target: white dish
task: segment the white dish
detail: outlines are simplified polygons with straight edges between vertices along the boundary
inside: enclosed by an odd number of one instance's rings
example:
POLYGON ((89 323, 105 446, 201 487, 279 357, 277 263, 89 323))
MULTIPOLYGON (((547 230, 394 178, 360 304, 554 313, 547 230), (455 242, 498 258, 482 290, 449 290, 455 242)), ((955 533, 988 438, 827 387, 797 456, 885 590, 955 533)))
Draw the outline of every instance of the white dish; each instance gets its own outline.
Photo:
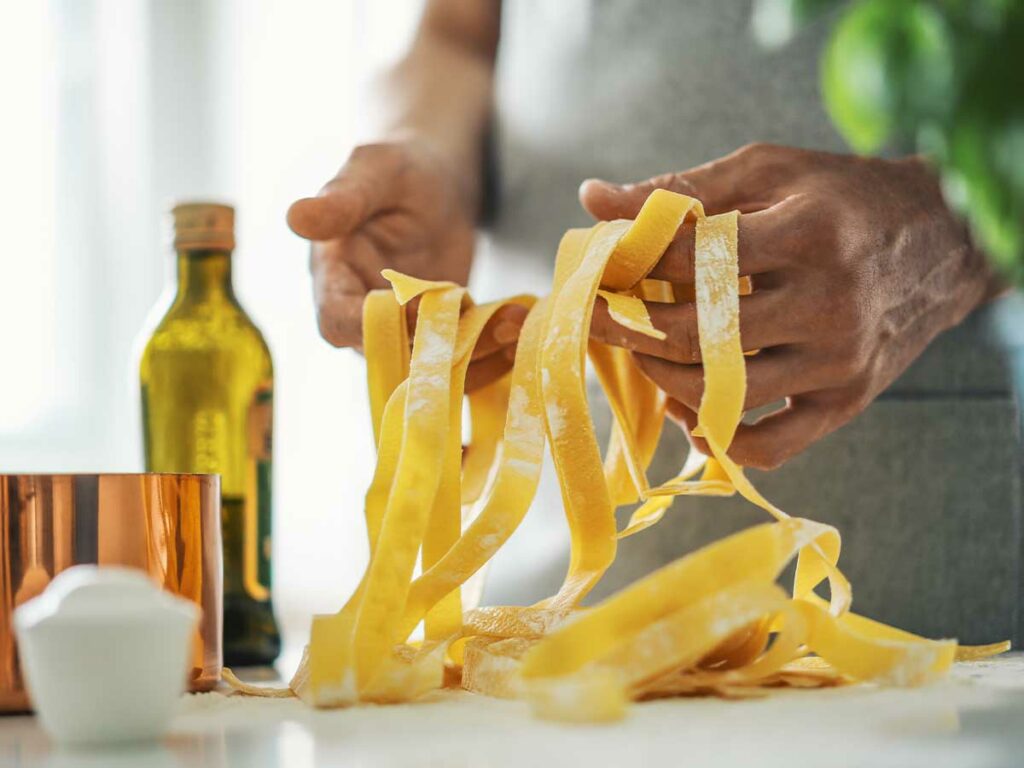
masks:
POLYGON ((137 741, 158 737, 167 725, 179 696, 185 689, 190 651, 200 612, 196 604, 160 590, 143 572, 121 567, 76 566, 59 574, 42 594, 15 610, 15 624, 21 665, 33 703, 44 728, 58 742, 71 744, 137 741))

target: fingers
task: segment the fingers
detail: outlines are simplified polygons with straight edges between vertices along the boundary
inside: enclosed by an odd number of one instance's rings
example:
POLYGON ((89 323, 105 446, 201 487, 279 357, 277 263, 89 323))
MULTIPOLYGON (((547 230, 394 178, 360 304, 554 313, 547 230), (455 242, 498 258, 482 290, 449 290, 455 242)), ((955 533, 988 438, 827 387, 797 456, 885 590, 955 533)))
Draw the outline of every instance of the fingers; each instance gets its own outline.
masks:
MULTIPOLYGON (((737 464, 762 470, 774 470, 846 422, 841 416, 843 411, 829 392, 790 398, 785 407, 762 417, 752 424, 740 423, 727 453, 737 464)), ((670 401, 670 415, 684 424, 691 444, 703 454, 712 455, 706 440, 691 435, 697 424, 697 415, 688 406, 670 401)))
MULTIPOLYGON (((692 364, 701 360, 696 304, 691 303, 671 303, 645 302, 653 326, 666 333, 666 339, 660 340, 629 330, 613 320, 608 312, 607 304, 602 298, 595 305, 590 334, 594 339, 639 353, 658 357, 676 363, 692 364)), ((743 350, 750 351, 774 347, 802 340, 805 331, 801 324, 793 320, 796 316, 786 298, 788 293, 782 290, 764 290, 740 298, 740 334, 743 350)))
POLYGON ((475 361, 487 357, 500 350, 514 348, 519 336, 522 325, 528 313, 527 308, 517 304, 507 304, 498 309, 486 325, 473 351, 471 359, 475 361))
POLYGON ((510 370, 513 364, 517 345, 513 343, 504 347, 488 356, 471 361, 467 371, 465 389, 468 393, 494 382, 510 370))
MULTIPOLYGON (((792 214, 795 207, 793 199, 787 199, 765 210, 741 215, 738 220, 739 270, 740 275, 763 274, 781 269, 787 266, 790 250, 787 246, 792 214)), ((695 282, 695 222, 687 221, 680 228, 676 236, 650 274, 651 278, 690 285, 695 282)))
MULTIPOLYGON (((803 369, 803 357, 796 349, 784 347, 764 351, 746 360, 747 383, 744 410, 750 410, 772 404, 795 395, 805 394, 820 389, 825 381, 819 371, 807 371, 803 369)), ((636 355, 635 359, 642 372, 679 404, 694 412, 698 410, 704 390, 704 367, 697 365, 681 365, 648 355, 636 355)))
POLYGON ((741 424, 728 451, 729 456, 740 465, 765 470, 775 469, 839 426, 842 422, 836 419, 828 397, 822 394, 791 398, 786 407, 762 417, 753 424, 741 424))
POLYGON ((598 179, 587 179, 581 185, 578 193, 581 204, 588 213, 598 220, 631 219, 636 217, 641 207, 653 190, 660 188, 696 197, 696 192, 681 174, 670 173, 632 184, 618 184, 598 179))
POLYGON ((352 347, 361 348, 362 338, 362 305, 368 289, 364 280, 349 262, 340 258, 341 242, 334 241, 325 243, 314 243, 311 261, 318 326, 322 337, 335 347, 352 347))
POLYGON ((750 212, 767 208, 785 197, 784 183, 790 179, 793 149, 753 143, 724 157, 682 172, 663 174, 634 184, 617 184, 597 179, 588 179, 580 186, 579 197, 585 210, 599 220, 635 218, 642 204, 654 189, 661 188, 695 197, 700 200, 709 214, 735 210, 750 212))
POLYGON ((399 148, 389 145, 368 145, 356 149, 335 177, 322 188, 316 197, 301 199, 292 204, 287 215, 288 224, 295 233, 310 240, 323 241, 342 237, 350 233, 368 218, 397 204, 399 200, 399 177, 405 166, 404 154, 399 148))

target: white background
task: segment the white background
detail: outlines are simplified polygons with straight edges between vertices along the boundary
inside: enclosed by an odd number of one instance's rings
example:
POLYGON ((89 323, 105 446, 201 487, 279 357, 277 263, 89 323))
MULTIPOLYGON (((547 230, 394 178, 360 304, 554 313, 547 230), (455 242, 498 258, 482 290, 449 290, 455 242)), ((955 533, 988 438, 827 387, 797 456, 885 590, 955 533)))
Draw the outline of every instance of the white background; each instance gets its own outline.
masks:
POLYGON ((275 497, 274 563, 276 600, 289 644, 301 642, 311 613, 337 610, 366 564, 361 502, 373 461, 362 361, 352 352, 332 349, 316 333, 305 244, 285 226, 285 212, 293 199, 313 193, 334 173, 364 126, 359 106, 370 76, 402 51, 419 16, 419 0, 53 0, 0 4, 0 170, 0 471, 125 471, 142 469, 135 347, 172 277, 164 214, 175 199, 214 197, 238 206, 235 284, 242 302, 269 340, 276 368, 275 497))

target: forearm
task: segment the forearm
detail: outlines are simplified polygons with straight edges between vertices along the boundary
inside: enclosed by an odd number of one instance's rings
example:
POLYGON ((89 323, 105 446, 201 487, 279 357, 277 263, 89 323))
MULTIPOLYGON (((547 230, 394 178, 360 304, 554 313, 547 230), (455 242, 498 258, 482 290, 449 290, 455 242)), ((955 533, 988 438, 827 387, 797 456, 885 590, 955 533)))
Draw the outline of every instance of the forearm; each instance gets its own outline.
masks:
POLYGON ((453 170, 469 211, 474 215, 479 208, 482 184, 483 144, 491 113, 494 59, 497 41, 498 4, 484 0, 478 10, 466 17, 452 18, 452 14, 428 6, 413 44, 406 56, 384 76, 380 93, 382 97, 379 131, 384 138, 421 141, 453 170))

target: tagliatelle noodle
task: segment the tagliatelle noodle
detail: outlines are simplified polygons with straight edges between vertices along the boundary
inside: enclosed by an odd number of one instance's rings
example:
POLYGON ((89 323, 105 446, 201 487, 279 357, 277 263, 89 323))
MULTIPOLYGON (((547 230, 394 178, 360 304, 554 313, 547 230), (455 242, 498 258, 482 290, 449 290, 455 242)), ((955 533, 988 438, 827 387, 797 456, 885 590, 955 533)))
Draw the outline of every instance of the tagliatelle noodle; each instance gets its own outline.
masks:
MULTIPOLYGON (((466 375, 472 351, 484 328, 500 305, 492 304, 467 308, 460 319, 455 349, 456 362, 452 370, 450 385, 449 428, 444 446, 443 471, 422 543, 421 562, 423 570, 433 567, 460 538, 462 531, 462 405, 466 375)), ((427 640, 442 640, 460 631, 462 620, 462 606, 460 586, 455 586, 430 609, 425 618, 425 631, 427 640)))
POLYGON ((402 630, 406 635, 411 632, 430 606, 470 577, 490 559, 518 526, 528 510, 535 494, 543 459, 544 438, 538 370, 531 364, 536 358, 545 316, 545 302, 533 306, 526 319, 518 344, 516 359, 510 385, 509 405, 494 480, 486 494, 476 502, 481 508, 460 538, 442 558, 412 583, 404 610, 402 630))
POLYGON ((511 375, 508 374, 468 395, 471 428, 472 432, 470 444, 465 447, 463 457, 462 505, 473 505, 484 493, 501 439, 508 409, 511 389, 511 375))
POLYGON ((385 290, 370 291, 364 302, 363 314, 364 318, 363 334, 365 347, 375 350, 373 355, 367 357, 367 381, 375 444, 380 444, 380 429, 385 405, 393 392, 408 376, 409 370, 410 350, 405 306, 396 302, 393 291, 385 290))
MULTIPOLYGON (((738 273, 737 213, 708 217, 695 199, 658 189, 633 221, 606 222, 566 233, 559 247, 551 296, 539 301, 524 296, 477 307, 459 287, 386 272, 394 292, 372 292, 364 307, 364 337, 378 463, 365 503, 371 561, 359 586, 338 615, 314 617, 310 644, 289 689, 317 707, 410 700, 444 684, 446 672, 461 669, 462 687, 489 695, 527 698, 538 715, 561 720, 600 721, 620 717, 631 699, 702 693, 744 698, 780 685, 807 687, 865 680, 900 685, 923 683, 944 672, 955 658, 979 658, 1006 650, 1006 644, 960 649, 954 641, 930 641, 850 613, 851 588, 837 566, 840 538, 835 528, 785 514, 761 495, 726 452, 744 411, 746 372, 739 332, 739 296, 752 288, 738 273), (667 482, 651 488, 646 473, 665 424, 666 396, 643 375, 628 352, 589 340, 590 319, 596 300, 606 301, 612 320, 635 332, 662 339, 647 310, 645 301, 695 301, 705 386, 697 423, 713 455, 667 482), (546 442, 551 448, 570 530, 570 566, 559 592, 534 606, 495 606, 463 611, 459 588, 486 564, 522 521, 536 492, 546 442), (617 539, 655 525, 678 494, 724 495, 738 492, 776 520, 741 531, 668 564, 589 609, 578 605, 614 559, 617 539), (462 401, 473 348, 496 311, 511 301, 528 308, 511 374, 470 395, 471 442, 462 450, 462 401), (646 278, 687 216, 696 221, 695 284, 684 287, 646 278), (615 419, 605 457, 599 453, 586 395, 585 366, 588 352, 615 419), (411 356, 403 304, 421 296, 411 356), (798 563, 791 597, 776 586, 777 577, 794 557, 798 563), (615 507, 640 502, 625 530, 615 531, 615 507), (410 644, 411 632, 425 619, 426 640, 410 644), (832 597, 826 602, 813 591, 827 579, 832 597), (413 579, 417 554, 423 571, 413 579)), ((228 676, 245 693, 258 692, 228 676)))

